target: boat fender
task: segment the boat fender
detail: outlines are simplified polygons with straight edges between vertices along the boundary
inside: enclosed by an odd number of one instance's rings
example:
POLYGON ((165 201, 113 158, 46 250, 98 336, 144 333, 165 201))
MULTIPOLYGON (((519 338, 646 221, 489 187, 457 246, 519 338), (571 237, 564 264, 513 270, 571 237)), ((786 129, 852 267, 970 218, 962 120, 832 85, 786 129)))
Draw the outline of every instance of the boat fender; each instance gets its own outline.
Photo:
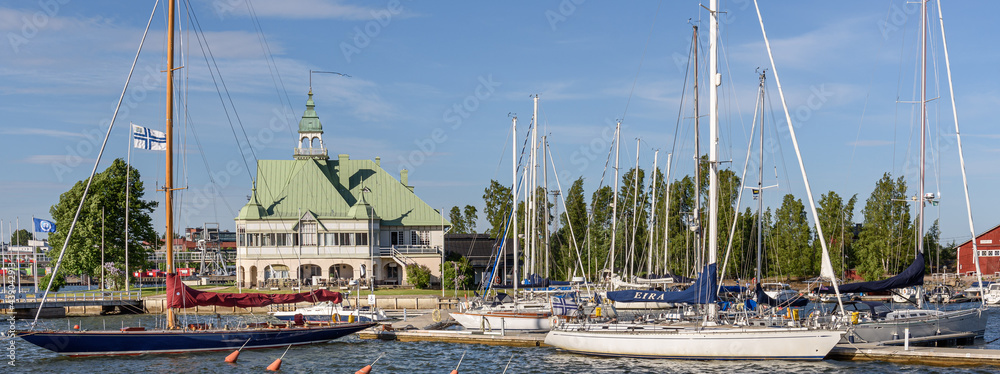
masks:
POLYGON ((435 322, 441 322, 442 318, 440 309, 436 309, 431 312, 431 314, 432 320, 435 322))
POLYGON ((240 352, 239 350, 236 350, 230 354, 225 358, 225 362, 228 363, 233 363, 237 362, 240 352))
POLYGON ((371 365, 368 365, 366 366, 355 373, 356 374, 370 374, 372 367, 371 365))

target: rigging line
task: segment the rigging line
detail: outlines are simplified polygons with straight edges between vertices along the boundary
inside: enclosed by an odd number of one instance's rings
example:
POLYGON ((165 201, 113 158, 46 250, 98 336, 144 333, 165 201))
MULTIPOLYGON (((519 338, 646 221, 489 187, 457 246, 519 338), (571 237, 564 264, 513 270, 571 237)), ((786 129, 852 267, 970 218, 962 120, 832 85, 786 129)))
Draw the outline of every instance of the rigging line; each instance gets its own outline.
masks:
MULTIPOLYGON (((560 193, 559 195, 563 204, 566 217, 567 225, 569 228, 571 240, 568 240, 572 243, 577 256, 578 263, 584 275, 585 279, 588 279, 588 273, 582 262, 582 254, 576 241, 576 237, 573 228, 573 224, 570 218, 568 205, 566 203, 566 194, 560 193)), ((556 183, 559 191, 563 191, 556 167, 553 159, 559 156, 553 154, 553 151, 550 147, 549 151, 550 155, 549 159, 555 178, 556 183)), ((589 291, 589 281, 586 285, 589 291)))
POLYGON ((499 160, 493 176, 494 179, 498 176, 500 167, 502 166, 503 160, 505 155, 507 140, 510 140, 512 135, 513 129, 508 128, 505 140, 504 141, 503 146, 500 157, 498 157, 499 160))
MULTIPOLYGON (((275 85, 275 89, 279 99, 279 103, 285 105, 289 110, 288 114, 292 114, 292 105, 287 90, 284 85, 273 53, 270 48, 261 24, 259 18, 256 13, 251 0, 247 0, 246 4, 260 41, 265 54, 265 60, 271 73, 272 81, 275 85), (282 103, 282 92, 284 92, 284 102, 282 103), (280 90, 277 86, 281 86, 280 90)), ((291 136, 293 133, 290 126, 285 126, 286 129, 291 136)), ((288 119, 293 121, 294 117, 288 119)), ((294 123, 290 121, 289 123, 294 123)))
MULTIPOLYGON (((688 79, 690 75, 690 69, 692 61, 692 56, 697 40, 693 38, 691 46, 689 48, 688 60, 685 69, 684 79, 682 87, 681 97, 679 101, 678 115, 677 116, 674 135, 670 153, 675 154, 679 130, 681 126, 681 121, 683 117, 684 109, 683 111, 687 89, 688 79)), ((697 95, 697 91, 693 94, 697 95)))
MULTIPOLYGON (((250 179, 252 182, 254 179, 250 171, 251 170, 240 145, 240 141, 231 117, 225 100, 222 95, 219 85, 219 81, 221 77, 217 80, 215 75, 216 71, 212 69, 212 64, 209 63, 209 56, 211 56, 210 48, 207 48, 207 39, 203 44, 202 39, 205 36, 196 32, 196 38, 205 60, 209 72, 216 89, 225 114, 237 144, 241 149, 240 154, 250 179)), ((196 31, 201 29, 200 25, 197 21, 196 15, 192 11, 187 14, 195 21, 191 24, 196 27, 196 31)), ((253 154, 253 149, 244 128, 243 133, 247 143, 247 147, 253 154)), ((189 0, 185 0, 185 1, 190 8, 189 0)), ((257 160, 255 154, 253 159, 257 160)), ((215 70, 218 70, 217 65, 215 70)))
MULTIPOLYGON (((869 76, 868 89, 866 93, 863 106, 858 124, 858 129, 848 165, 853 165, 854 160, 859 146, 860 138, 870 98, 875 75, 877 71, 878 64, 872 64, 872 68, 869 76)), ((882 25, 887 25, 891 16, 893 8, 890 1, 882 25)), ((846 186, 850 185, 851 172, 851 168, 847 167, 845 170, 845 179, 843 185, 846 186)), ((886 43, 886 38, 881 38, 880 41, 878 50, 875 56, 879 55, 884 48, 886 43)))
POLYGON ((653 22, 651 25, 647 38, 633 82, 621 119, 623 122, 626 116, 641 70, 653 33, 657 20, 659 11, 662 4, 662 0, 657 4, 657 8, 654 14, 653 22))
MULTIPOLYGON (((92 183, 109 138, 116 118, 118 114, 137 62, 147 35, 159 1, 157 0, 154 5, 145 29, 125 83, 116 106, 115 111, 110 122, 99 152, 95 160, 93 168, 89 176, 72 222, 64 240, 63 245, 58 257, 56 264, 53 269, 52 274, 57 274, 68 248, 69 243, 78 220, 85 204, 92 183)), ((29 331, 33 331, 54 282, 50 281, 46 287, 34 318, 29 327, 29 331)))

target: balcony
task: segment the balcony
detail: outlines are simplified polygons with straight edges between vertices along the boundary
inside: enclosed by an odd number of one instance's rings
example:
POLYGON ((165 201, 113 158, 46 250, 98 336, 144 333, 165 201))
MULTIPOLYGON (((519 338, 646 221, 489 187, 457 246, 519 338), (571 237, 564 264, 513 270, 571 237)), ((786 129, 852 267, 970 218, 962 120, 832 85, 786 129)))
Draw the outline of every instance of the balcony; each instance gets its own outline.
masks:
POLYGON ((327 149, 323 148, 295 148, 294 153, 294 157, 297 159, 312 159, 316 158, 323 159, 328 159, 327 149))

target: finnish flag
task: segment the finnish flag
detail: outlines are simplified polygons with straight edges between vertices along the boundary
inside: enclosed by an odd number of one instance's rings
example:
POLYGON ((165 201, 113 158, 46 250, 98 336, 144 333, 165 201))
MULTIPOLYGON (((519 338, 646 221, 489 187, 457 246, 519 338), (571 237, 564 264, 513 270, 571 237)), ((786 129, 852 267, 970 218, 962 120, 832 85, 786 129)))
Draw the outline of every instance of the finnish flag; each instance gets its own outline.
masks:
POLYGON ((135 148, 160 151, 166 151, 166 135, 162 132, 157 131, 138 125, 132 124, 132 129, 133 145, 135 148))

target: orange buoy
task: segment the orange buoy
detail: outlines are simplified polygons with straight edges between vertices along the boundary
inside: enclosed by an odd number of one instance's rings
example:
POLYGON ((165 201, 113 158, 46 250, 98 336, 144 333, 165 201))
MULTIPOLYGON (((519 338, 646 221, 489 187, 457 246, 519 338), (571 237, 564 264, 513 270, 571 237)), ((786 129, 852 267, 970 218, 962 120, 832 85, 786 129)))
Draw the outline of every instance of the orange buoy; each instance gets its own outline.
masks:
POLYGON ((452 374, 458 374, 458 370, 453 370, 449 373, 452 374))
POLYGON ((80 326, 78 325, 74 325, 73 328, 75 330, 79 330, 80 328, 80 326))
POLYGON ((269 371, 280 371, 280 368, 282 361, 283 358, 287 353, 291 346, 291 344, 289 344, 284 353, 276 360, 266 368, 269 371))
POLYGON ((366 366, 355 373, 356 374, 370 374, 370 373, 372 369, 372 365, 368 365, 366 366))
POLYGON ((242 349, 248 344, 251 339, 252 338, 248 338, 247 340, 240 348, 233 352, 225 358, 225 362, 229 363, 233 363, 237 362, 237 360, 242 349))
POLYGON ((280 368, 282 361, 281 357, 277 359, 265 369, 269 371, 280 371, 280 368))

